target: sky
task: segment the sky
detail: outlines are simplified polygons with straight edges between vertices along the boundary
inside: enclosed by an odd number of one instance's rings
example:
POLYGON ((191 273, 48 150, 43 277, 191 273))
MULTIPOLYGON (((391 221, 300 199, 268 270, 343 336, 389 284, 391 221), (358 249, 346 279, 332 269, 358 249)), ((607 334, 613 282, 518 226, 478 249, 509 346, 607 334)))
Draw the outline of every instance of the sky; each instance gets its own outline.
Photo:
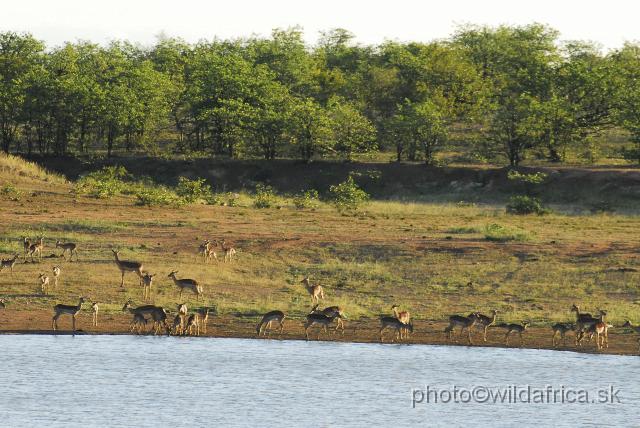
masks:
POLYGON ((343 27, 356 35, 356 41, 363 44, 377 44, 386 40, 407 41, 427 41, 448 37, 460 25, 469 23, 495 25, 505 24, 520 25, 536 22, 547 24, 560 31, 562 40, 588 40, 597 42, 607 49, 619 47, 626 41, 640 41, 640 27, 638 23, 640 4, 637 0, 535 0, 440 0, 433 2, 426 0, 317 0, 313 1, 295 0, 100 0, 8 0, 3 3, 0 14, 0 31, 28 32, 52 46, 59 45, 67 41, 88 40, 104 44, 115 39, 124 39, 146 45, 153 44, 159 34, 182 38, 192 43, 202 39, 247 37, 253 35, 268 36, 273 28, 285 28, 298 25, 303 27, 306 41, 313 44, 317 39, 319 32, 343 27))

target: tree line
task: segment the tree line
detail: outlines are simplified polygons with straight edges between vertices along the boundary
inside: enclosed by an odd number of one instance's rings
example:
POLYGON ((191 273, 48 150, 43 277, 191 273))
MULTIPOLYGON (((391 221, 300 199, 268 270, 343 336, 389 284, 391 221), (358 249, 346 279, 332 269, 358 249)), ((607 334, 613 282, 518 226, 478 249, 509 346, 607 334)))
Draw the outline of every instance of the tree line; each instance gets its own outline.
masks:
POLYGON ((307 160, 324 157, 351 159, 354 155, 381 150, 393 152, 396 159, 435 163, 438 155, 453 139, 462 140, 469 150, 495 161, 517 165, 534 151, 552 161, 563 162, 568 148, 584 145, 606 128, 619 127, 628 131, 633 146, 625 155, 640 160, 640 45, 630 43, 604 54, 594 43, 559 40, 559 33, 546 25, 534 24, 525 26, 462 26, 446 39, 422 43, 388 41, 374 47, 355 44, 353 35, 342 28, 323 33, 314 47, 305 44, 301 28, 275 29, 270 37, 204 41, 192 45, 176 38, 159 37, 154 46, 144 47, 120 40, 105 46, 83 41, 49 48, 30 34, 0 32, 0 145, 5 152, 53 154, 57 155, 126 152, 158 154, 168 149, 178 153, 264 159, 291 157, 307 160))

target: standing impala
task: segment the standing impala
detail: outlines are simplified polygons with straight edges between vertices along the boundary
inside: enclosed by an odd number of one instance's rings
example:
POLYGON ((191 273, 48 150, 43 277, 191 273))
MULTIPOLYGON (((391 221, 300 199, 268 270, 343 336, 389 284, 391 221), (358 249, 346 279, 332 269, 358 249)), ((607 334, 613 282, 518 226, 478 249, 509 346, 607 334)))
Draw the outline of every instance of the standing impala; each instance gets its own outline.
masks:
POLYGON ((224 262, 230 262, 232 261, 232 257, 236 255, 236 251, 234 247, 233 246, 229 244, 223 239, 220 244, 222 249, 224 253, 224 262))
POLYGON ((126 272, 133 272, 137 274, 142 281, 143 274, 143 267, 142 263, 134 261, 119 260, 119 251, 111 250, 113 254, 115 259, 115 263, 121 272, 121 287, 124 287, 124 276, 126 272))
POLYGON ((5 268, 9 268, 10 271, 13 276, 13 267, 14 267, 16 263, 18 258, 18 254, 15 254, 13 258, 11 259, 4 259, 0 261, 0 271, 1 271, 5 268))
POLYGON ((311 285, 309 277, 305 277, 301 282, 310 295, 312 299, 312 303, 318 303, 320 299, 324 299, 324 293, 322 285, 311 285))
POLYGON ((179 271, 173 271, 167 276, 173 280, 175 284, 180 290, 180 298, 182 298, 182 294, 184 289, 188 289, 195 293, 199 301, 203 291, 202 285, 195 280, 186 278, 182 279, 177 279, 176 275, 179 271))
POLYGON ((457 315, 451 315, 449 318, 449 324, 444 331, 448 336, 451 341, 452 335, 455 327, 460 327, 460 338, 466 328, 469 344, 472 344, 471 333, 471 328, 477 323, 477 318, 474 313, 473 316, 468 317, 457 315))
POLYGON ((56 288, 58 284, 58 280, 60 275, 61 275, 61 268, 58 266, 54 266, 52 269, 53 274, 54 278, 54 288, 56 288))
POLYGON ((41 261, 42 252, 44 247, 44 238, 40 236, 39 240, 29 246, 29 254, 31 258, 31 261, 34 262, 34 255, 36 252, 38 256, 38 260, 41 261))
POLYGON ((57 321, 60 316, 64 314, 72 315, 72 327, 73 331, 76 331, 76 326, 75 328, 77 314, 79 313, 85 300, 84 297, 80 297, 78 305, 67 305, 59 304, 54 307, 54 315, 52 321, 52 328, 54 331, 57 330, 57 321))
POLYGON ((31 243, 30 239, 27 237, 23 237, 23 247, 24 253, 23 251, 24 262, 26 262, 27 254, 28 254, 30 249, 31 243))

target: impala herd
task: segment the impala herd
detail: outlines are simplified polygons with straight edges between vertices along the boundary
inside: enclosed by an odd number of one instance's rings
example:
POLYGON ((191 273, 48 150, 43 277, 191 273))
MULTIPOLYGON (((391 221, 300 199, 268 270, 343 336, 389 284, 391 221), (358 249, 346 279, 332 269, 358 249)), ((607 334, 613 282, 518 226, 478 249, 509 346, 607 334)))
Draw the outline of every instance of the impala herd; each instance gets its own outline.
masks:
MULTIPOLYGON (((139 334, 144 333, 149 323, 152 322, 151 330, 156 334, 190 335, 197 336, 206 332, 210 312, 209 308, 197 308, 190 314, 186 303, 177 304, 173 322, 169 322, 169 315, 163 307, 154 305, 133 306, 133 302, 128 300, 121 310, 133 316, 128 331, 139 334)), ((606 322, 607 311, 599 309, 596 316, 581 312, 579 306, 573 305, 570 311, 575 313, 575 321, 552 324, 552 346, 556 347, 561 342, 566 345, 567 333, 574 333, 576 346, 580 346, 586 336, 590 343, 595 335, 595 349, 608 348, 608 330, 614 326, 606 322)), ((481 330, 483 342, 487 342, 488 328, 504 330, 504 343, 508 346, 512 334, 518 335, 520 347, 524 344, 524 335, 530 323, 526 321, 519 323, 496 323, 498 311, 493 309, 488 316, 475 311, 467 315, 450 315, 444 331, 445 336, 451 341, 457 328, 461 339, 466 332, 467 343, 472 344, 472 329, 481 330)), ((328 334, 328 327, 335 325, 334 331, 344 333, 346 316, 342 308, 338 306, 331 306, 320 309, 319 302, 325 298, 324 288, 318 284, 312 284, 309 277, 304 277, 300 282, 310 296, 313 305, 304 322, 305 338, 309 340, 309 331, 315 326, 319 327, 318 340, 322 331, 328 334)), ((379 340, 384 343, 384 332, 388 329, 396 332, 391 341, 407 339, 414 329, 409 311, 401 311, 395 303, 391 308, 392 315, 380 315, 379 340)), ((157 275, 146 272, 141 262, 120 259, 120 251, 112 250, 115 264, 121 275, 121 287, 123 287, 126 272, 138 275, 144 300, 149 300, 154 279, 157 275)), ((237 255, 236 249, 224 240, 219 242, 206 240, 197 248, 197 257, 205 263, 219 259, 215 248, 220 248, 224 262, 231 262, 237 255)), ((287 315, 279 309, 265 313, 256 327, 257 336, 270 336, 274 328, 282 335, 287 315)), ((203 285, 194 279, 177 277, 178 271, 174 270, 166 276, 173 281, 179 293, 180 301, 185 290, 195 294, 197 301, 203 297, 203 285)), ((84 297, 80 297, 77 305, 56 304, 53 309, 52 329, 57 331, 57 321, 62 314, 71 316, 73 332, 76 331, 76 319, 86 301, 84 297)), ((26 264, 28 256, 34 264, 36 256, 40 262, 44 246, 44 236, 33 242, 27 236, 23 240, 23 257, 26 264)), ((59 257, 72 262, 74 255, 78 262, 77 243, 58 241, 54 246, 63 250, 59 257)), ((38 288, 43 295, 47 295, 52 287, 50 277, 44 271, 38 275, 38 288)), ((19 257, 16 253, 12 258, 0 260, 0 271, 9 268, 11 275, 19 257)), ((52 266, 53 288, 57 288, 62 272, 61 266, 52 266)), ((91 302, 93 327, 98 327, 99 302, 91 302)), ((640 326, 636 326, 627 320, 621 327, 630 328, 640 336, 640 326)), ((7 303, 5 299, 0 299, 0 309, 4 309, 7 303)), ((640 353, 640 338, 638 344, 640 353)))

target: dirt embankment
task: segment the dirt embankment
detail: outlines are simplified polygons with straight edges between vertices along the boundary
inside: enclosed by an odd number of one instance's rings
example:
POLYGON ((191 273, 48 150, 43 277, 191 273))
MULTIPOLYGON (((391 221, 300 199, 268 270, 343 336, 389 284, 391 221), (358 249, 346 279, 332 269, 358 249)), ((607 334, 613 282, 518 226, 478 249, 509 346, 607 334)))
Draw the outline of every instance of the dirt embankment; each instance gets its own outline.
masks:
POLYGON ((71 179, 107 165, 120 164, 136 176, 149 176, 164 184, 175 185, 179 176, 206 178, 219 191, 252 190, 257 183, 268 183, 281 193, 293 193, 308 189, 315 189, 322 193, 327 191, 330 185, 343 181, 351 172, 356 172, 357 181, 375 198, 384 199, 430 200, 456 202, 461 200, 479 202, 504 202, 510 195, 529 192, 539 193, 547 203, 579 205, 589 208, 593 205, 616 208, 634 206, 640 198, 640 168, 605 167, 582 168, 566 167, 524 167, 519 170, 527 172, 542 171, 548 174, 548 178, 544 184, 530 189, 507 179, 507 168, 475 166, 459 167, 428 167, 422 164, 410 163, 373 163, 322 161, 308 163, 292 160, 254 161, 197 159, 193 160, 173 160, 145 157, 128 157, 99 160, 90 162, 75 158, 51 158, 33 159, 50 169, 60 173, 71 179))
MULTIPOLYGON (((637 334, 622 334, 622 330, 609 332, 609 347, 600 351, 596 350, 595 339, 591 342, 586 341, 580 346, 575 346, 573 333, 567 333, 565 345, 561 341, 557 347, 552 346, 552 331, 548 328, 533 327, 526 331, 522 347, 532 349, 550 349, 589 353, 602 353, 622 355, 639 355, 637 334)), ((46 311, 25 311, 11 312, 10 309, 0 312, 0 334, 71 334, 71 320, 64 316, 59 319, 57 332, 51 329, 51 313, 46 311)), ((343 342, 372 343, 380 343, 379 324, 374 318, 367 320, 347 321, 344 333, 330 330, 326 334, 318 327, 311 327, 310 332, 310 340, 323 340, 343 342)), ((456 329, 453 341, 448 341, 443 332, 445 326, 442 322, 419 320, 414 323, 414 333, 407 339, 400 341, 394 339, 394 332, 388 329, 384 334, 384 343, 392 343, 439 345, 469 345, 466 336, 460 337, 456 329)), ((230 316, 218 317, 214 316, 209 319, 207 331, 200 337, 256 338, 256 321, 230 316)), ((101 314, 98 327, 93 327, 90 313, 84 313, 78 316, 77 324, 78 334, 130 334, 129 327, 131 317, 123 314, 101 314)), ((305 334, 302 320, 286 320, 283 334, 279 334, 276 328, 267 336, 273 339, 304 340, 305 334)), ((504 330, 490 327, 487 343, 483 342, 481 331, 474 331, 472 335, 473 346, 506 347, 504 340, 504 330)), ((521 347, 517 334, 511 334, 508 347, 521 347)))

